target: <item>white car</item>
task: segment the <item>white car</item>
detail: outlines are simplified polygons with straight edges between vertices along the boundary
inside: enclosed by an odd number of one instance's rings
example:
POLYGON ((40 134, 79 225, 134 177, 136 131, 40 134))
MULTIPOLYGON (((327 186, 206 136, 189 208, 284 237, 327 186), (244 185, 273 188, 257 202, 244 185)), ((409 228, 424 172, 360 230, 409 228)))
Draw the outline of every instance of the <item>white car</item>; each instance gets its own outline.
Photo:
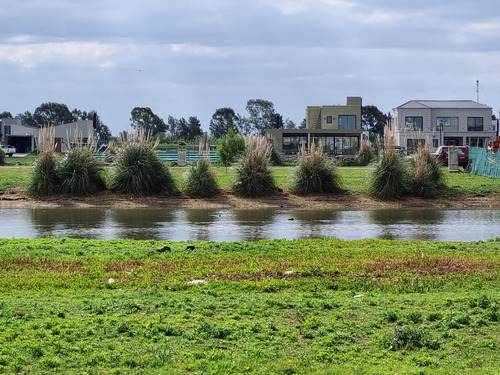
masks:
POLYGON ((15 152, 16 154, 16 148, 12 146, 8 145, 3 145, 2 143, 1 147, 2 151, 7 155, 10 157, 12 157, 15 152))

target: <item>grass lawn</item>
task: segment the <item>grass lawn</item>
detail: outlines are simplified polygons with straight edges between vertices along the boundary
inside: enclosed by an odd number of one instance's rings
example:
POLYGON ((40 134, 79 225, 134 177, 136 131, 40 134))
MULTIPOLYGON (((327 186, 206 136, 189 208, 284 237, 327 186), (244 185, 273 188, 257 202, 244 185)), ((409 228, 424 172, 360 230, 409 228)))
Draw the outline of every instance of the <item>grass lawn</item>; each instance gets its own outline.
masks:
POLYGON ((192 251, 185 250, 186 243, 120 240, 108 241, 47 238, 35 240, 0 240, 0 373, 55 374, 411 374, 497 374, 500 367, 500 239, 468 243, 373 240, 345 241, 330 239, 217 243, 213 242, 196 242, 192 251), (156 250, 168 244, 173 251, 159 254, 156 250))
MULTIPOLYGON (((448 190, 443 192, 444 195, 468 194, 477 195, 486 195, 490 193, 500 193, 500 184, 498 179, 491 178, 465 173, 448 173, 446 167, 442 167, 447 171, 445 173, 448 190)), ((7 158, 8 165, 4 166, 0 166, 0 192, 5 191, 5 189, 18 186, 24 187, 28 186, 33 164, 35 160, 31 154, 26 161, 24 158, 7 158)), ((338 170, 343 182, 344 187, 347 191, 362 194, 367 194, 368 188, 367 182, 370 171, 370 167, 339 167, 338 170)), ((227 168, 220 166, 213 166, 213 168, 219 187, 223 189, 230 189, 233 179, 233 172, 231 168, 227 168)), ((293 173, 295 167, 287 166, 281 167, 272 167, 272 172, 278 186, 284 190, 288 189, 289 176, 293 173)), ((172 174, 176 180, 178 186, 182 188, 185 175, 187 171, 187 167, 169 167, 172 174)))

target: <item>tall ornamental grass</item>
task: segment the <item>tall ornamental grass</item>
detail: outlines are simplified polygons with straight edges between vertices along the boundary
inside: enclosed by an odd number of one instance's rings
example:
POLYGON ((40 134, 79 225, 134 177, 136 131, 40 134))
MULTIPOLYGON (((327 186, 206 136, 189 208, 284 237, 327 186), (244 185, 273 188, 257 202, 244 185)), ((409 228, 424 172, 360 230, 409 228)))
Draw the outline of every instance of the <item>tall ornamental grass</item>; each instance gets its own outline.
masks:
POLYGON ((291 176, 290 183, 290 192, 300 195, 337 193, 342 191, 341 179, 337 171, 334 161, 325 154, 321 142, 317 148, 313 141, 309 152, 306 151, 305 146, 301 147, 298 165, 291 176))
POLYGON ((3 150, 1 148, 0 150, 0 165, 4 165, 5 163, 5 156, 6 156, 3 150))
POLYGON ((106 185, 102 175, 103 171, 102 163, 94 156, 94 151, 91 147, 87 147, 82 145, 78 145, 70 148, 67 153, 60 162, 58 169, 58 173, 61 184, 60 191, 64 194, 74 196, 88 196, 100 191, 106 189, 106 185))
POLYGON ((276 185, 269 166, 269 160, 271 149, 270 145, 266 138, 262 136, 256 136, 250 135, 245 138, 246 150, 245 154, 236 167, 235 181, 232 187, 233 192, 237 195, 243 197, 252 197, 269 195, 274 193, 279 190, 276 185))
POLYGON ((170 172, 167 166, 158 156, 155 151, 158 141, 152 142, 149 136, 141 129, 139 131, 127 134, 123 137, 121 145, 117 151, 112 166, 110 177, 110 185, 111 189, 119 193, 132 194, 138 196, 165 195, 177 193, 175 181, 170 172))
POLYGON ((204 139, 199 144, 199 153, 200 157, 197 163, 190 167, 186 175, 185 182, 184 193, 190 197, 205 198, 211 197, 217 194, 218 188, 215 175, 212 169, 210 160, 208 155, 209 147, 204 139))
POLYGON ((357 155, 356 154, 356 159, 358 164, 364 166, 368 165, 373 160, 375 156, 375 152, 372 143, 369 141, 361 141, 360 148, 360 149, 357 155))
POLYGON ((384 149, 378 161, 375 165, 368 180, 368 187, 370 194, 379 199, 392 199, 401 197, 408 193, 409 177, 409 173, 406 165, 404 159, 395 152, 392 134, 390 127, 387 124, 384 130, 384 149))
POLYGON ((411 190, 414 195, 418 197, 431 198, 437 196, 440 190, 444 188, 445 184, 443 171, 440 162, 430 153, 429 149, 422 144, 419 144, 413 159, 413 174, 411 184, 411 190))
POLYGON ((28 188, 28 194, 33 197, 44 197, 56 195, 59 193, 60 180, 57 171, 57 160, 54 147, 55 147, 55 129, 53 125, 49 125, 49 126, 41 128, 38 135, 38 146, 39 156, 35 164, 33 173, 28 188))

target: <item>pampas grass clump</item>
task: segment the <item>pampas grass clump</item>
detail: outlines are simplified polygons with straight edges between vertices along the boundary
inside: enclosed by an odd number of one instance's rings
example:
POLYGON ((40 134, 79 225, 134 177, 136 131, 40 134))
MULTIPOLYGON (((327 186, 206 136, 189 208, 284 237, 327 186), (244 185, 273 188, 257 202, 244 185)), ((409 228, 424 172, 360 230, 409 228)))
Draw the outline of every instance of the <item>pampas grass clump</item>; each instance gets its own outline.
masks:
POLYGON ((404 159, 397 155, 394 149, 392 135, 390 127, 386 125, 384 132, 384 149, 379 161, 374 167, 368 181, 370 194, 379 199, 392 199, 401 197, 408 193, 409 175, 404 159))
POLYGON ((170 172, 167 166, 158 156, 155 151, 158 141, 152 142, 149 136, 142 130, 123 136, 121 146, 117 151, 112 167, 110 177, 110 185, 111 189, 119 193, 132 194, 138 196, 145 196, 173 194, 177 192, 175 181, 170 172))
POLYGON ((35 164, 34 169, 28 189, 28 195, 35 197, 43 197, 52 196, 58 194, 59 192, 60 181, 57 172, 57 160, 54 149, 55 131, 54 125, 40 128, 38 139, 38 143, 39 157, 35 164))
POLYGON ((421 144, 419 144, 415 155, 413 159, 413 175, 411 183, 411 190, 414 195, 418 197, 430 198, 438 195, 440 190, 444 187, 444 175, 440 163, 430 152, 428 148, 421 144))
POLYGON ((265 137, 249 135, 245 138, 246 147, 246 151, 244 156, 236 167, 236 172, 235 181, 232 187, 233 192, 238 195, 244 197, 250 197, 270 195, 278 190, 271 172, 269 165, 269 159, 271 150, 271 146, 265 137))
POLYGON ((217 194, 218 190, 218 186, 216 180, 215 175, 212 169, 210 160, 208 156, 209 148, 205 140, 201 140, 199 146, 199 152, 200 158, 196 164, 191 166, 186 175, 184 191, 186 195, 190 196, 190 197, 205 198, 211 197, 217 194))
POLYGON ((340 176, 338 175, 335 163, 323 152, 323 148, 321 142, 318 148, 313 141, 310 152, 306 152, 305 147, 301 146, 299 163, 291 177, 290 184, 290 188, 291 192, 299 195, 333 193, 337 193, 342 191, 342 186, 340 176))
POLYGON ((360 149, 357 155, 356 159, 359 165, 365 166, 369 164, 374 158, 375 154, 373 146, 371 142, 369 141, 361 141, 360 148, 360 149))
POLYGON ((102 176, 103 168, 102 164, 93 154, 92 147, 87 147, 80 145, 71 148, 59 163, 58 173, 61 184, 60 190, 64 194, 74 196, 88 196, 102 190, 106 189, 106 185, 102 176))

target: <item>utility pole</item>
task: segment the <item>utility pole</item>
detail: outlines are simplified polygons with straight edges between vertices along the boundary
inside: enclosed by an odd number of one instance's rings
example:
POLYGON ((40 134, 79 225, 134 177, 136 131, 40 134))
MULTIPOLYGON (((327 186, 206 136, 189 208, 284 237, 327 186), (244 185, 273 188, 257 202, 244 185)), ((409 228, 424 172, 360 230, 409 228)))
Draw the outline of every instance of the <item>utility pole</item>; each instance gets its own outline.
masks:
POLYGON ((476 80, 476 91, 477 103, 479 103, 479 80, 476 80))

